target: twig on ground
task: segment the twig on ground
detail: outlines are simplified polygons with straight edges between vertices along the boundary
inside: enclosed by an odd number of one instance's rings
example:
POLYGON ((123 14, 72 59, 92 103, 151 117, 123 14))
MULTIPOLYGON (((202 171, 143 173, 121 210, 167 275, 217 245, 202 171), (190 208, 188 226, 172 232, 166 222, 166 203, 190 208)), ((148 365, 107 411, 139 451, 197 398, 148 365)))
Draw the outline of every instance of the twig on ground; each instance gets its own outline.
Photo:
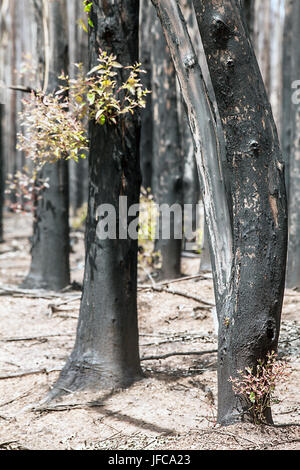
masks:
POLYGON ((72 332, 68 333, 65 333, 49 334, 35 336, 21 337, 16 337, 0 338, 0 342, 19 342, 26 341, 39 340, 43 340, 54 337, 71 336, 72 336, 75 334, 72 332))
POLYGON ((146 356, 141 358, 141 361, 154 360, 165 359, 174 356, 186 356, 193 355, 198 356, 208 354, 212 354, 217 353, 217 350, 209 350, 205 351, 194 351, 180 352, 176 352, 168 353, 160 355, 152 356, 146 356))
POLYGON ((48 308, 54 309, 58 309, 57 308, 63 305, 65 305, 74 301, 81 300, 82 294, 75 296, 71 298, 62 300, 61 302, 58 302, 54 304, 50 304, 49 303, 48 308))
POLYGON ((43 412, 62 411, 68 411, 72 409, 76 409, 89 408, 104 406, 104 404, 103 403, 95 402, 89 402, 87 403, 78 403, 62 404, 58 404, 36 407, 35 407, 33 411, 43 412))
MULTIPOLYGON (((186 276, 179 278, 168 280, 163 281, 156 283, 155 284, 156 287, 165 286, 171 284, 187 281, 192 280, 205 279, 209 279, 211 278, 207 278, 205 275, 201 274, 197 274, 197 275, 186 276)), ((144 284, 140 284, 139 283, 138 288, 150 288, 151 286, 144 284)), ((148 275, 150 274, 146 272, 147 276, 148 275)))
POLYGON ((17 372, 10 374, 0 375, 0 380, 4 380, 8 379, 21 377, 29 375, 40 374, 44 373, 47 374, 54 372, 60 371, 62 370, 62 366, 61 368, 54 368, 50 369, 42 368, 44 369, 39 369, 24 371, 17 372))
POLYGON ((0 407, 3 407, 16 401, 23 398, 27 397, 28 395, 32 390, 32 388, 31 387, 28 391, 11 399, 8 401, 1 403, 0 402, 0 407))

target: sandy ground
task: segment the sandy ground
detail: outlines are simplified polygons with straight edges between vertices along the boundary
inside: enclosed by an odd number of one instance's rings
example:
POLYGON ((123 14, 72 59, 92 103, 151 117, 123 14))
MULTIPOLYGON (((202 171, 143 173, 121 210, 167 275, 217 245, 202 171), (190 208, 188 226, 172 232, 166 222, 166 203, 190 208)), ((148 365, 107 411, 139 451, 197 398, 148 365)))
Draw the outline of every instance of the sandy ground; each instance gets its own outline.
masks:
MULTIPOLYGON (((273 405, 274 426, 256 427, 250 424, 221 427, 215 425, 216 407, 216 352, 199 355, 172 356, 162 359, 146 359, 150 356, 159 356, 169 353, 215 351, 217 347, 214 324, 210 310, 200 309, 200 304, 194 300, 164 292, 155 292, 143 289, 139 291, 140 352, 145 377, 126 390, 89 392, 66 395, 63 400, 37 409, 35 405, 45 397, 58 375, 73 347, 79 308, 80 291, 26 296, 13 292, 0 295, 0 449, 62 450, 69 449, 89 449, 205 450, 295 450, 300 448, 300 401, 299 397, 300 375, 300 320, 299 315, 300 293, 288 290, 285 296, 279 352, 290 364, 292 371, 286 385, 277 387, 278 404, 273 405), (71 298, 66 305, 56 305, 71 298)), ((30 260, 28 237, 32 234, 30 218, 11 215, 6 217, 5 243, 0 245, 0 285, 18 286, 28 271, 30 260)), ((199 296, 207 301, 214 302, 211 275, 205 272, 203 278, 176 283, 168 287, 199 296)), ((82 282, 83 270, 83 233, 77 233, 72 236, 73 246, 72 261, 72 281, 82 282)), ((196 274, 200 261, 183 258, 182 269, 184 274, 196 274)))

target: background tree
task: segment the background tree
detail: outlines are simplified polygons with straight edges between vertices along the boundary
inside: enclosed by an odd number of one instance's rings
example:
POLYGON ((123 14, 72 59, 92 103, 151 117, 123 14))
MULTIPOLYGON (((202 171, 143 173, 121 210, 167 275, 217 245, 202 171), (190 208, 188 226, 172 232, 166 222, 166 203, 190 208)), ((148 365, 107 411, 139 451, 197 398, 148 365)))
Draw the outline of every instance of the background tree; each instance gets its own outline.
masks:
MULTIPOLYGON (((183 163, 180 142, 180 132, 177 108, 177 100, 176 77, 174 66, 163 34, 160 21, 156 18, 152 26, 153 30, 152 51, 152 77, 153 129, 153 192, 158 205, 167 204, 170 209, 175 203, 183 211, 183 163)), ((176 225, 178 220, 171 211, 170 224, 170 235, 167 239, 163 239, 162 225, 165 221, 162 214, 159 219, 157 230, 157 237, 155 249, 161 253, 161 263, 160 276, 164 279, 171 279, 180 276, 181 270, 182 229, 176 225)))
POLYGON ((300 5, 298 1, 287 2, 287 9, 285 35, 284 52, 285 56, 284 63, 286 67, 284 71, 284 84, 285 102, 283 114, 283 143, 288 163, 289 210, 289 236, 288 255, 287 278, 287 287, 294 288, 300 286, 300 142, 299 138, 300 132, 300 105, 299 94, 300 60, 298 51, 299 47, 300 29, 299 23, 300 19, 300 5))
MULTIPOLYGON (((68 163, 62 160, 52 164, 46 164, 40 173, 40 178, 48 180, 49 188, 43 191, 43 196, 37 199, 35 208, 33 237, 31 253, 32 259, 29 273, 23 283, 24 287, 31 288, 43 288, 55 290, 59 290, 70 284, 69 254, 69 214, 68 163)), ((43 92, 47 94, 57 91, 61 83, 59 79, 60 74, 67 71, 68 61, 68 48, 66 22, 66 0, 50 2, 46 1, 34 2, 37 21, 40 25, 37 37, 38 44, 37 50, 45 53, 40 57, 43 73, 43 92)))
MULTIPOLYGON (((88 34, 81 25, 86 23, 86 15, 83 8, 83 4, 82 0, 67 1, 67 5, 68 47, 69 62, 68 69, 69 78, 73 79, 76 78, 76 73, 78 69, 75 65, 81 63, 85 72, 88 73, 88 34)), ((88 195, 88 159, 79 158, 78 162, 71 160, 69 163, 69 182, 70 204, 70 208, 72 208, 74 213, 84 205, 87 201, 88 195)))

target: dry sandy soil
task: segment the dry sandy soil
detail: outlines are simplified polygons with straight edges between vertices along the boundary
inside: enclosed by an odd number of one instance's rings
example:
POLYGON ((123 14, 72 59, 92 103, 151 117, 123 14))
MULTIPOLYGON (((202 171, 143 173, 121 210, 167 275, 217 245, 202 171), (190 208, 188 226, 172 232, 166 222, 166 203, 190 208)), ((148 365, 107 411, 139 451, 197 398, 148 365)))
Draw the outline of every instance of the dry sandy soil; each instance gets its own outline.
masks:
MULTIPOLYGON (((214 351, 217 346, 211 310, 202 309, 199 302, 179 295, 143 289, 139 291, 140 350, 145 378, 125 390, 88 392, 66 395, 62 401, 45 406, 39 405, 58 375, 72 349, 78 316, 80 291, 71 290, 61 293, 20 294, 14 288, 12 293, 0 289, 0 313, 1 317, 0 338, 0 448, 41 450, 90 449, 205 450, 300 450, 300 403, 299 399, 300 371, 300 292, 286 291, 280 340, 280 356, 289 361, 292 371, 285 386, 279 385, 276 392, 280 402, 273 406, 274 426, 256 427, 250 424, 236 425, 223 428, 215 425, 216 403, 216 353, 212 352, 202 355, 181 355, 149 360, 149 356, 159 356, 169 353, 214 351), (64 305, 57 305, 66 300, 70 301, 64 305)), ((28 238, 31 234, 31 218, 10 215, 6 217, 5 242, 0 245, 0 285, 17 287, 28 271, 30 259, 28 238)), ((199 296, 207 301, 213 302, 212 279, 208 272, 201 278, 170 284, 170 288, 199 296)), ((77 233, 73 235, 72 281, 82 282, 83 268, 83 234, 77 233)), ((199 260, 184 258, 182 268, 184 274, 195 274, 198 270, 199 260)))

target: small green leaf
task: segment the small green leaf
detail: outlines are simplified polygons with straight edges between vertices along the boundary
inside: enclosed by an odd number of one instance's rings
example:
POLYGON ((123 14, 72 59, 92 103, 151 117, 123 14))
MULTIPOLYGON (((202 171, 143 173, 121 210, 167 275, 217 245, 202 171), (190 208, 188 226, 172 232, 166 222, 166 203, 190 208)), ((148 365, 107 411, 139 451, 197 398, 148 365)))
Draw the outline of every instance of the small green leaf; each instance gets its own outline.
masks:
POLYGON ((93 93, 89 93, 87 94, 87 98, 88 100, 90 105, 93 105, 95 101, 95 94, 93 93))
POLYGON ((251 403, 255 403, 256 399, 255 398, 255 394, 256 393, 252 392, 250 394, 250 399, 251 403))

